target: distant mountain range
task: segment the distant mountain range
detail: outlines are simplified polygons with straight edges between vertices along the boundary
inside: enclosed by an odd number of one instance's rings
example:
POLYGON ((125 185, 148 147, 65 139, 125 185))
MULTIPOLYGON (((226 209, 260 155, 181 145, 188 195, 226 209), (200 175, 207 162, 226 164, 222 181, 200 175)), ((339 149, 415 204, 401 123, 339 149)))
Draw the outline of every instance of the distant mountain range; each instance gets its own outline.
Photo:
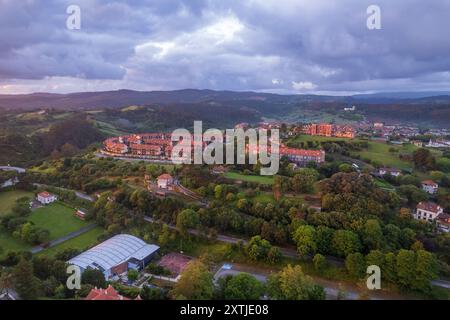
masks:
POLYGON ((318 102, 365 103, 421 102, 426 101, 440 101, 444 103, 450 103, 450 91, 436 92, 394 92, 367 94, 362 94, 351 96, 296 95, 283 95, 267 93, 202 90, 189 89, 170 91, 154 91, 146 92, 142 91, 124 90, 96 92, 84 92, 65 94, 41 93, 10 95, 0 95, 0 108, 8 108, 34 109, 38 108, 77 109, 114 108, 132 105, 167 104, 185 103, 218 102, 247 101, 281 103, 318 102))
POLYGON ((128 90, 123 90, 99 92, 85 92, 65 94, 40 93, 11 95, 0 95, 0 108, 14 110, 30 110, 44 108, 52 108, 62 110, 90 110, 110 108, 114 109, 133 105, 146 106, 156 105, 162 107, 179 106, 186 104, 196 104, 200 106, 211 106, 229 108, 254 112, 262 117, 275 118, 281 118, 306 111, 335 113, 341 111, 345 107, 356 105, 359 112, 370 119, 415 122, 431 125, 436 125, 448 127, 450 122, 450 91, 436 92, 393 92, 355 95, 351 96, 299 95, 284 95, 268 93, 221 91, 186 89, 171 91, 155 91, 147 92, 128 90))

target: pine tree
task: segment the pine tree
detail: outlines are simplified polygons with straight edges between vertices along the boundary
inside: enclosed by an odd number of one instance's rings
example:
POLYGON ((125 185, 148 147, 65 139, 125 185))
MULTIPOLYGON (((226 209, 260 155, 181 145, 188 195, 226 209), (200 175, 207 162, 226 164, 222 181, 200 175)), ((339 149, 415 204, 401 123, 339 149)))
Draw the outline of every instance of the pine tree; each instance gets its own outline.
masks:
POLYGON ((13 272, 15 285, 15 289, 22 299, 28 300, 32 300, 37 298, 39 294, 39 281, 34 275, 32 262, 26 259, 22 258, 16 266, 13 272))

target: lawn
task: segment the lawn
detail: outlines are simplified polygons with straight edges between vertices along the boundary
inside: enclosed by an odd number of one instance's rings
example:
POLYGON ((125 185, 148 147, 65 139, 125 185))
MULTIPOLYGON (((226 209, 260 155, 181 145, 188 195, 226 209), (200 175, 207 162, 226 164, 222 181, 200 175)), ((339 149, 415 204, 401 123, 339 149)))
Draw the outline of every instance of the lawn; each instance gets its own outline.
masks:
POLYGON ((30 192, 22 191, 8 191, 6 192, 0 192, 0 216, 10 213, 15 204, 17 199, 24 197, 29 197, 30 199, 34 198, 34 193, 30 192))
POLYGON ((262 184, 271 185, 274 183, 273 177, 271 176, 264 176, 254 175, 256 176, 248 175, 244 175, 239 173, 233 172, 228 172, 224 174, 225 178, 236 180, 258 183, 262 184))
POLYGON ((254 203, 258 202, 263 203, 274 203, 275 201, 275 200, 272 193, 264 193, 262 192, 253 197, 253 201, 254 203))
POLYGON ((410 145, 398 146, 390 145, 385 143, 375 142, 371 141, 367 150, 357 152, 357 154, 361 156, 362 159, 366 158, 380 163, 384 166, 394 167, 400 169, 412 169, 412 163, 405 161, 399 160, 399 154, 411 154, 417 147, 410 145), (394 148, 398 150, 398 152, 390 152, 389 149, 394 148))
POLYGON ((50 257, 54 257, 57 253, 67 249, 75 249, 84 250, 96 244, 97 243, 97 239, 104 231, 104 229, 100 227, 97 227, 79 236, 72 239, 66 241, 54 247, 42 251, 37 255, 44 255, 50 257))
POLYGON ((37 226, 49 230, 50 234, 50 240, 56 239, 76 231, 89 224, 73 216, 75 209, 72 208, 59 202, 57 202, 50 205, 37 209, 31 213, 29 220, 33 222, 37 226))
POLYGON ((21 241, 21 240, 16 239, 6 231, 2 229, 0 229, 0 248, 4 249, 0 252, 0 258, 4 257, 8 251, 26 251, 28 250, 32 247, 26 243, 21 241))

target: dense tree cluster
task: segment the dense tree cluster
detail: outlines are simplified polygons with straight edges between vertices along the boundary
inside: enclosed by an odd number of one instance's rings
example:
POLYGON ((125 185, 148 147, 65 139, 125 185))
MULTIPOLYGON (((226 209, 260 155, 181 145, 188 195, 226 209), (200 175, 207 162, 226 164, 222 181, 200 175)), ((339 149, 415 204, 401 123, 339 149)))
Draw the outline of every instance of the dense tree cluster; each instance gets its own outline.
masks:
POLYGON ((48 230, 35 226, 32 222, 27 220, 27 216, 31 213, 29 206, 30 199, 28 197, 18 198, 10 214, 4 215, 0 217, 0 226, 6 231, 12 234, 16 238, 20 239, 25 242, 33 245, 42 244, 48 241, 50 235, 48 230))

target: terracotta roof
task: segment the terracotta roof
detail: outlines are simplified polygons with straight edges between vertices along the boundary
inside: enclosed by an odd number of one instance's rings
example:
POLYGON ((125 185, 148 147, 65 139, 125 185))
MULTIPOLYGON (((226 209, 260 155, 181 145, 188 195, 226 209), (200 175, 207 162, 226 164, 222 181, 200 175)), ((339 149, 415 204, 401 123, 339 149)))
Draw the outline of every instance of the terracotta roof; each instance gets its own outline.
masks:
POLYGON ((442 225, 450 226, 450 214, 445 213, 441 213, 438 217, 438 223, 442 225))
POLYGON ((438 184, 431 180, 425 180, 421 182, 423 185, 427 185, 435 187, 438 187, 438 184))
POLYGON ((109 285, 107 289, 99 289, 96 287, 89 292, 88 296, 84 299, 87 300, 131 300, 121 295, 110 285, 109 285))
POLYGON ((37 195, 44 198, 48 198, 53 196, 53 195, 46 191, 44 191, 40 193, 37 195))
POLYGON ((415 207, 418 209, 420 209, 436 213, 442 208, 440 206, 434 203, 430 202, 421 202, 415 207))
POLYGON ((129 145, 132 150, 143 150, 160 151, 161 149, 161 147, 159 146, 148 144, 135 144, 133 143, 129 145))
POLYGON ((321 150, 308 150, 291 148, 281 147, 280 150, 280 154, 285 155, 296 155, 303 156, 316 157, 320 157, 323 155, 323 151, 321 150))
POLYGON ((161 180, 169 180, 174 178, 170 175, 168 174, 167 174, 163 174, 161 175, 156 179, 161 180))

